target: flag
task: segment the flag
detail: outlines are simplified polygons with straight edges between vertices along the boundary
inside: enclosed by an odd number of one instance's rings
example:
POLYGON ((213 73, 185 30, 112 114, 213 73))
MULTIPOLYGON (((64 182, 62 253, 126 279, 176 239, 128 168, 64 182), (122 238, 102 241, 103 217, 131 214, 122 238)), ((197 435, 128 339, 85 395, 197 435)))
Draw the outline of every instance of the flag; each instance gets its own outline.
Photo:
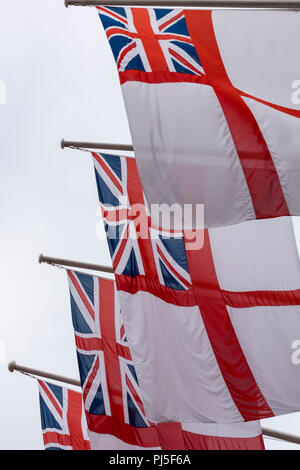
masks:
MULTIPOLYGON (((176 203, 183 210, 185 204, 205 204, 205 227, 214 227, 234 224, 249 220, 300 214, 300 165, 298 156, 300 144, 300 108, 293 96, 299 75, 297 60, 300 37, 300 19, 296 11, 211 11, 152 8, 127 8, 98 6, 97 10, 105 30, 116 61, 141 180, 149 205, 166 203, 170 206, 176 203)), ((192 218, 188 223, 196 225, 192 218)))
POLYGON ((78 272, 68 271, 71 307, 80 376, 82 386, 84 406, 92 449, 125 449, 160 448, 156 429, 146 418, 140 394, 139 385, 128 344, 122 319, 115 292, 114 282, 109 279, 103 279, 78 272))
POLYGON ((300 410, 300 369, 293 360, 294 348, 300 329, 300 267, 291 218, 286 217, 246 222, 231 226, 204 230, 204 246, 186 250, 188 243, 183 234, 176 233, 174 237, 152 224, 134 159, 93 153, 97 186, 113 264, 125 329, 142 395, 146 415, 153 422, 173 421, 182 422, 211 422, 224 423, 257 420, 300 410), (147 221, 147 234, 144 226, 147 221))
POLYGON ((90 446, 89 439, 87 435, 87 429, 85 415, 83 411, 82 398, 82 394, 72 390, 39 380, 39 394, 41 421, 45 450, 90 450, 90 446))
MULTIPOLYGON (((138 380, 117 299, 114 281, 72 271, 68 271, 72 315, 79 368, 83 393, 83 398, 92 450, 109 449, 125 450, 134 449, 193 450, 233 449, 245 450, 264 449, 263 441, 259 422, 243 423, 227 425, 204 423, 152 423, 146 417, 138 380)), ((152 381, 156 380, 153 374, 152 381)), ((161 399, 158 393, 157 400, 161 399)))

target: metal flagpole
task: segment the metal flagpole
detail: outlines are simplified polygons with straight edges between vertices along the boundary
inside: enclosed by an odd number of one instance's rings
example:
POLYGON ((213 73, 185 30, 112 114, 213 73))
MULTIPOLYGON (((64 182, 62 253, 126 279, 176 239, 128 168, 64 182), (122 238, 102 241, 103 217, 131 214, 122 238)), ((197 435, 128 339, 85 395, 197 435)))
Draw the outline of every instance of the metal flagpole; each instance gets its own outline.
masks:
POLYGON ((283 440, 292 443, 300 445, 300 436, 295 435, 274 430, 267 428, 262 427, 262 432, 264 436, 270 437, 276 439, 283 440))
POLYGON ((114 271, 112 267, 102 265, 98 265, 93 263, 89 263, 78 261, 70 260, 59 258, 45 256, 42 254, 38 257, 39 263, 46 263, 52 265, 60 265, 70 267, 86 269, 90 270, 103 272, 108 273, 114 273, 114 271))
POLYGON ((128 151, 132 151, 134 150, 132 145, 127 144, 123 144, 101 143, 90 142, 76 141, 69 141, 62 139, 61 142, 61 147, 62 149, 67 148, 77 148, 96 149, 107 150, 128 151))
MULTIPOLYGON (((17 371, 21 373, 28 374, 38 377, 49 379, 66 384, 72 385, 80 387, 81 385, 80 381, 67 377, 55 374, 50 373, 36 369, 31 368, 19 365, 15 361, 11 361, 8 365, 8 370, 11 372, 17 371)), ((267 428, 262 427, 262 432, 264 436, 273 438, 296 444, 300 444, 300 437, 295 435, 274 430, 267 428)))
POLYGON ((66 384, 74 385, 77 386, 81 386, 81 384, 79 380, 77 380, 67 377, 55 374, 50 373, 36 369, 31 368, 23 366, 17 364, 16 361, 11 361, 8 365, 8 370, 11 372, 18 371, 22 373, 29 374, 39 377, 42 377, 47 379, 51 379, 55 381, 62 382, 66 384))
POLYGON ((300 1, 289 1, 263 0, 265 1, 257 0, 248 1, 250 0, 192 0, 109 0, 105 3, 101 3, 101 0, 65 0, 65 6, 94 6, 98 5, 121 6, 129 6, 136 7, 134 6, 151 7, 174 7, 185 8, 189 7, 218 8, 257 9, 288 10, 300 10, 300 1))

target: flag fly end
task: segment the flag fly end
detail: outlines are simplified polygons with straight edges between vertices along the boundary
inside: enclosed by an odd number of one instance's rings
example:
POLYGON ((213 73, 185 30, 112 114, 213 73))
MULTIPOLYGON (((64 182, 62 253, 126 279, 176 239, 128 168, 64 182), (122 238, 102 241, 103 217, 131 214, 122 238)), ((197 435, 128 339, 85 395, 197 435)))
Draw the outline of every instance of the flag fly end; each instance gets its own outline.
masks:
POLYGON ((13 373, 15 371, 16 365, 16 361, 12 360, 14 361, 10 361, 8 365, 8 370, 13 373))

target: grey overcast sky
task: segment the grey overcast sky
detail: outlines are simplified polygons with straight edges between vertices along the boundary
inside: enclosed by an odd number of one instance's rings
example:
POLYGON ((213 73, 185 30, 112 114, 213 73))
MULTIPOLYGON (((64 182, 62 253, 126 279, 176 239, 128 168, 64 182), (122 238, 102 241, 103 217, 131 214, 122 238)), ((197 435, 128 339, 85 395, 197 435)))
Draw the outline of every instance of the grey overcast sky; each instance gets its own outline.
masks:
MULTIPOLYGON (((97 238, 96 231, 102 226, 97 207, 97 197, 91 160, 88 153, 59 149, 62 136, 74 140, 83 140, 130 143, 130 135, 114 61, 96 12, 92 8, 72 7, 65 9, 63 0, 0 0, 0 84, 6 85, 6 104, 0 104, 0 201, 1 229, 0 234, 1 284, 0 307, 0 372, 1 388, 0 411, 0 449, 43 449, 40 423, 38 393, 35 381, 18 373, 10 374, 7 369, 7 361, 14 359, 21 364, 77 378, 78 376, 65 270, 38 264, 38 255, 42 252, 47 255, 107 264, 111 264, 106 242, 97 238)), ((264 425, 300 435, 300 413, 265 420, 264 425)), ((300 450, 299 446, 268 439, 265 443, 267 448, 296 449, 300 450)), ((300 238, 300 223, 295 219, 296 235, 300 238)))

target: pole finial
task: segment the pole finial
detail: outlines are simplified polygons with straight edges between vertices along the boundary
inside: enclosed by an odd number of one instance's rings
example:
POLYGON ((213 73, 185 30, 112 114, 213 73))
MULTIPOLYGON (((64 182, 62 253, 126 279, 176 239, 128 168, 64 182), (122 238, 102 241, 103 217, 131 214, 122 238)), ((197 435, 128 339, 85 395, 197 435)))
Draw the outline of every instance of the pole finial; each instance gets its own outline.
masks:
POLYGON ((65 147, 65 141, 63 138, 60 143, 61 148, 64 149, 65 147))
POLYGON ((16 361, 12 360, 14 361, 10 361, 8 365, 8 369, 10 372, 14 372, 16 367, 16 361))
POLYGON ((44 258, 43 254, 40 254, 38 260, 39 264, 41 264, 43 262, 44 258))
POLYGON ((69 1, 68 0, 64 0, 64 4, 67 9, 69 5, 69 1))

